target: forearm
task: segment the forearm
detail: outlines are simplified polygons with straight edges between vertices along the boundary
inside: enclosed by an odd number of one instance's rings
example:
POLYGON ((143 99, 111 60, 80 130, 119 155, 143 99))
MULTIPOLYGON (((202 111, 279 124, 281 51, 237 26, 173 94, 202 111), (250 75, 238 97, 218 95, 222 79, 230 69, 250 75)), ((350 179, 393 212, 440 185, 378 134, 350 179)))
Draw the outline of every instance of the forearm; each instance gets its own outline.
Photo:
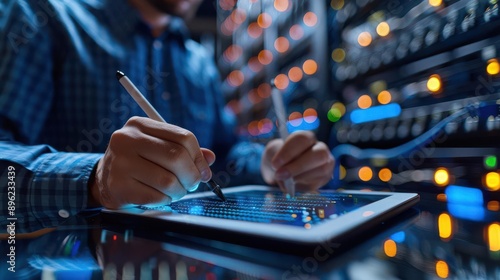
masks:
MULTIPOLYGON (((10 165, 16 170, 13 180, 15 187, 15 217, 20 228, 26 231, 32 231, 47 227, 53 227, 59 225, 69 217, 75 215, 82 210, 88 207, 88 183, 94 166, 101 156, 100 154, 71 153, 64 153, 58 152, 45 145, 27 146, 12 142, 0 142, 0 169, 2 173, 0 179, 1 197, 5 198, 0 201, 0 208, 4 216, 8 214, 7 185, 10 180, 7 174, 10 165)), ((3 219, 2 228, 6 229, 3 224, 7 221, 3 219)))

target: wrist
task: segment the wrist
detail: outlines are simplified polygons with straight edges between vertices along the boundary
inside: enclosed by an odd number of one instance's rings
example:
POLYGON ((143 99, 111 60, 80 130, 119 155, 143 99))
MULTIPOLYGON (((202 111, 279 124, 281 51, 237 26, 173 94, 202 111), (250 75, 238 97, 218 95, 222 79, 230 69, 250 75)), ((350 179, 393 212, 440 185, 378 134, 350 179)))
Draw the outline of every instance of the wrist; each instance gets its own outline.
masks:
POLYGON ((98 185, 97 175, 97 171, 100 160, 95 164, 95 165, 89 177, 88 186, 88 191, 87 208, 93 208, 102 207, 102 205, 99 198, 100 197, 100 193, 98 185))

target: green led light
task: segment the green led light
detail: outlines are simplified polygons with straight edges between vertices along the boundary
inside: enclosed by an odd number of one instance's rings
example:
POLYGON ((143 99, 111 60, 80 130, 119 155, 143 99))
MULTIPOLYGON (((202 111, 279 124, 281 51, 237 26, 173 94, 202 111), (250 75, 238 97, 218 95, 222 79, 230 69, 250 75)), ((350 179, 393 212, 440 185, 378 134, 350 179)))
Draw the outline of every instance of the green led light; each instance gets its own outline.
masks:
POLYGON ((341 111, 337 108, 332 108, 328 111, 327 116, 328 120, 332 122, 336 122, 339 121, 342 116, 342 115, 341 111))
POLYGON ((484 164, 486 168, 492 169, 496 168, 497 164, 497 157, 495 156, 487 156, 484 160, 484 164))

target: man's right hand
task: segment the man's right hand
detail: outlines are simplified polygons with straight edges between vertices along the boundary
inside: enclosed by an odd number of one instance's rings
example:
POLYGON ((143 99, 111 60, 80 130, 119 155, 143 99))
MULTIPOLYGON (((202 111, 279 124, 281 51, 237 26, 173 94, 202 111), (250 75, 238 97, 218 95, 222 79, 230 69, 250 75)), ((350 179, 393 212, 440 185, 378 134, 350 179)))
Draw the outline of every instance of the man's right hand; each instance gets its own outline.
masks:
POLYGON ((110 209, 115 209, 132 205, 158 205, 167 204, 182 197, 189 191, 195 190, 200 182, 206 182, 213 176, 209 167, 215 160, 215 156, 213 152, 207 149, 200 148, 197 140, 193 133, 177 126, 160 122, 142 117, 132 117, 123 127, 112 134, 109 145, 103 157, 98 163, 95 175, 90 186, 91 199, 96 203, 110 209))

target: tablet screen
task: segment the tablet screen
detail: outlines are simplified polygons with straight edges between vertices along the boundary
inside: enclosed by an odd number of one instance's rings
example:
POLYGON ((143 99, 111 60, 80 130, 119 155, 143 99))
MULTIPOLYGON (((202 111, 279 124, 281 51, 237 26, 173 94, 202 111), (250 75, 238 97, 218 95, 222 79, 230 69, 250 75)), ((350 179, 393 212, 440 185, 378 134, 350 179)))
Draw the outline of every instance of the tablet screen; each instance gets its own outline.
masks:
POLYGON ((163 210, 181 214, 185 214, 235 220, 272 224, 283 224, 300 227, 308 229, 322 223, 323 221, 332 220, 342 215, 379 200, 387 197, 387 195, 351 194, 332 192, 325 192, 313 194, 309 193, 297 193, 294 198, 287 198, 281 191, 264 191, 254 190, 242 192, 226 194, 227 202, 221 202, 217 197, 211 196, 207 197, 186 199, 172 203, 169 207, 165 206, 163 210))

